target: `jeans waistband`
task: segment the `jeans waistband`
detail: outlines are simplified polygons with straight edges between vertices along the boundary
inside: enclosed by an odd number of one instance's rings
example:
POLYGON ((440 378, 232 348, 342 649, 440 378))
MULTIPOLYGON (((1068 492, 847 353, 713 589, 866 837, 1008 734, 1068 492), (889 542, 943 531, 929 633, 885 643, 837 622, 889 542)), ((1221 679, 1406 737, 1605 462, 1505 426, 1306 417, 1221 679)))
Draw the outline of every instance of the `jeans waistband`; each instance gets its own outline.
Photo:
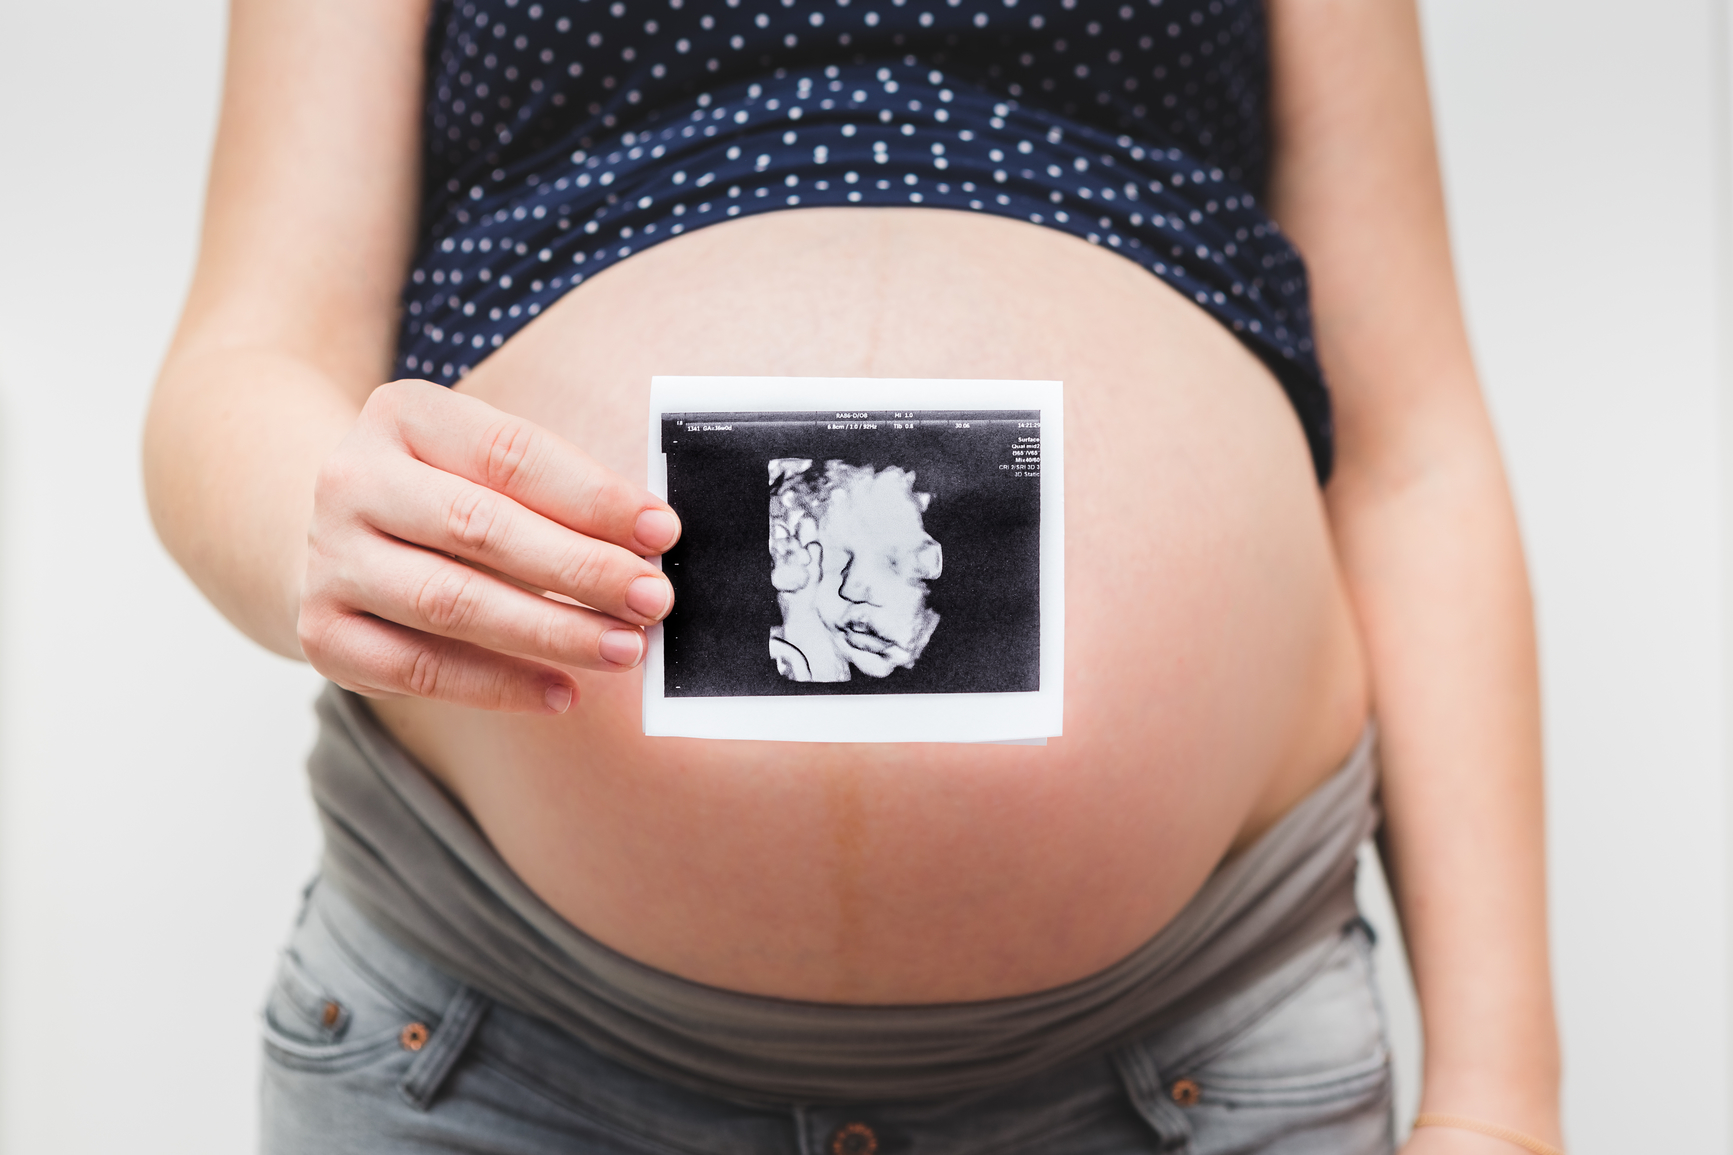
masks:
MULTIPOLYGON (((1254 983, 1219 1000, 1195 1006, 1167 1028, 1014 1083, 950 1097, 866 1102, 764 1102, 694 1092, 615 1063, 552 1024, 499 1006, 390 939, 334 887, 315 882, 288 951, 297 991, 306 986, 322 1000, 296 1030, 305 1031, 323 1006, 342 1005, 341 1042, 309 1047, 270 1030, 268 1084, 295 1103, 283 1125, 305 1132, 308 1114, 350 1113, 313 1129, 420 1136, 428 1127, 485 1142, 487 1151, 545 1150, 550 1124, 580 1150, 593 1127, 632 1134, 631 1151, 824 1152, 852 1131, 874 1135, 884 1150, 957 1150, 1030 1154, 1049 1150, 1146 1149, 1154 1137, 1162 1150, 1194 1150, 1184 1142, 1200 1124, 1201 1151, 1252 1149, 1227 1140, 1356 1116, 1354 1131, 1388 1129, 1386 1056, 1370 982, 1369 934, 1359 920, 1295 953, 1254 983), (408 1031, 420 1032, 415 1047, 399 1042, 408 1031), (1208 1107, 1196 1110, 1200 1084, 1208 1107)), ((283 975, 266 1018, 295 1017, 280 1004, 283 975)), ((295 1150, 330 1149, 310 1140, 295 1150)))
POLYGON ((619 1063, 668 1081, 714 1094, 765 1101, 869 1101, 955 1095, 1008 1084, 1153 1031, 1253 983, 1355 917, 1353 884, 1356 850, 1375 824, 1373 739, 1370 729, 1344 766, 1245 851, 1224 863, 1171 923, 1126 959, 1092 976, 1053 990, 985 1002, 902 1007, 839 1006, 745 995, 695 984, 621 956, 557 916, 512 873, 476 827, 374 721, 361 699, 332 687, 319 702, 322 730, 309 767, 326 837, 325 872, 359 910, 392 939, 495 1001, 556 1025, 619 1063))

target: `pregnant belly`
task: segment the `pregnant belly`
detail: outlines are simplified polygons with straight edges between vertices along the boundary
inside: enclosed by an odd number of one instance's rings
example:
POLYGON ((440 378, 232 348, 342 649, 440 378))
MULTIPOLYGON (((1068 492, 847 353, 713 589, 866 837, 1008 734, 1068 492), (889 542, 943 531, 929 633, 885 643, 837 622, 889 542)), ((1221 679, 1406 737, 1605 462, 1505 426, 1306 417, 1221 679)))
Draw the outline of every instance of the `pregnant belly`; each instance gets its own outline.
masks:
POLYGON ((553 909, 599 940, 654 967, 722 988, 824 1002, 911 1003, 1000 997, 1058 985, 1110 965, 1166 924, 1231 848, 1245 844, 1334 768, 1354 744, 1368 708, 1365 673, 1301 427, 1272 375, 1216 322, 1132 262, 1064 235, 1009 220, 922 209, 822 209, 772 214, 714 226, 648 250, 574 290, 475 370, 461 389, 556 431, 630 479, 643 480, 648 386, 653 373, 1062 379, 1066 395, 1066 705, 1063 736, 1043 747, 816 745, 643 738, 639 675, 580 674, 581 700, 561 719, 484 714, 409 700, 377 704, 382 722, 462 801, 508 862, 553 909))

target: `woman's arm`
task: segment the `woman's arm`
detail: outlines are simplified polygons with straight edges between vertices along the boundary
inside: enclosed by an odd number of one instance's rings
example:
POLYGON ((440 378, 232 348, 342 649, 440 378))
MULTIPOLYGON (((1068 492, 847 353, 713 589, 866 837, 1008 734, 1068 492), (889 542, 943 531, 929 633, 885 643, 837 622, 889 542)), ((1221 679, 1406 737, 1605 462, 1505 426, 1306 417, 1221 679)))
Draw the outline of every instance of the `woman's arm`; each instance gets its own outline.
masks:
POLYGON ((280 654, 302 656, 344 686, 380 696, 412 694, 482 707, 562 712, 577 690, 561 666, 628 670, 642 653, 641 627, 663 616, 672 597, 665 580, 642 556, 666 549, 678 532, 667 505, 604 470, 564 440, 476 401, 424 382, 385 386, 416 217, 423 46, 429 0, 237 0, 232 6, 227 74, 198 265, 185 312, 158 383, 146 428, 144 464, 152 517, 166 545, 212 602, 246 633, 280 654), (596 610, 562 605, 519 587, 553 590, 596 610))
POLYGON ((145 469, 152 514, 163 540, 200 588, 242 630, 277 653, 300 657, 296 631, 305 544, 317 467, 349 432, 372 388, 389 378, 399 285, 408 260, 415 221, 422 38, 430 0, 402 0, 356 5, 336 0, 236 0, 231 10, 224 95, 210 178, 198 265, 180 325, 155 391, 146 431, 145 469))
MULTIPOLYGON (((1403 923, 1425 1026, 1423 1111, 1473 1116, 1558 1144, 1558 1055, 1548 960, 1539 710, 1531 604, 1512 503, 1467 343, 1452 270, 1416 12, 1399 0, 1273 0, 1271 9, 1275 159, 1270 197, 1273 213, 1308 259, 1319 352, 1335 401, 1339 458, 1326 496, 1340 558, 1368 648, 1384 758, 1385 856, 1403 923)), ((1509 1151, 1510 1145, 1466 1131, 1418 1130, 1410 1150, 1509 1151)))

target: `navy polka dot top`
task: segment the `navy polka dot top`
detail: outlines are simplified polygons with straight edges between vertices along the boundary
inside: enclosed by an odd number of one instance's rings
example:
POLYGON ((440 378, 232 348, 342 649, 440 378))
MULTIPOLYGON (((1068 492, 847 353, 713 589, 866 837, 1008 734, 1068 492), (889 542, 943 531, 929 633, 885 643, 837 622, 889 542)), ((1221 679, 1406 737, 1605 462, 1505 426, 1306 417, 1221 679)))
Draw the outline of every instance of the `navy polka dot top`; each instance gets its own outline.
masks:
POLYGON ((397 372, 451 384, 583 279, 655 243, 734 217, 816 205, 923 205, 1015 217, 1111 248, 1174 286, 1234 332, 1278 377, 1299 413, 1321 481, 1331 462, 1330 404, 1314 354, 1304 265, 1259 203, 1267 172, 1267 42, 1262 0, 484 0, 437 0, 429 29, 421 221, 400 331, 397 372))

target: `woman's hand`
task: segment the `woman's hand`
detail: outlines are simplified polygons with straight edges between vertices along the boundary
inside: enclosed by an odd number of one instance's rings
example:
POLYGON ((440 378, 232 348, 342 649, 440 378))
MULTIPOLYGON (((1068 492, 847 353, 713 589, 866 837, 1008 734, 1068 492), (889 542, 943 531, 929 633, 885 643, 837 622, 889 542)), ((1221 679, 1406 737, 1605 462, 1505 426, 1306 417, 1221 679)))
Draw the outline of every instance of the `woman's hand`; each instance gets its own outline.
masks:
POLYGON ((401 380, 374 390, 349 434, 325 461, 317 477, 298 623, 300 646, 313 667, 343 687, 373 697, 419 696, 473 708, 562 714, 576 697, 576 683, 557 666, 624 672, 636 666, 646 652, 642 627, 664 619, 673 604, 672 586, 645 557, 662 553, 679 538, 680 522, 665 503, 614 474, 547 430, 429 382, 401 380), (582 604, 576 606, 541 595, 544 590, 582 604))

